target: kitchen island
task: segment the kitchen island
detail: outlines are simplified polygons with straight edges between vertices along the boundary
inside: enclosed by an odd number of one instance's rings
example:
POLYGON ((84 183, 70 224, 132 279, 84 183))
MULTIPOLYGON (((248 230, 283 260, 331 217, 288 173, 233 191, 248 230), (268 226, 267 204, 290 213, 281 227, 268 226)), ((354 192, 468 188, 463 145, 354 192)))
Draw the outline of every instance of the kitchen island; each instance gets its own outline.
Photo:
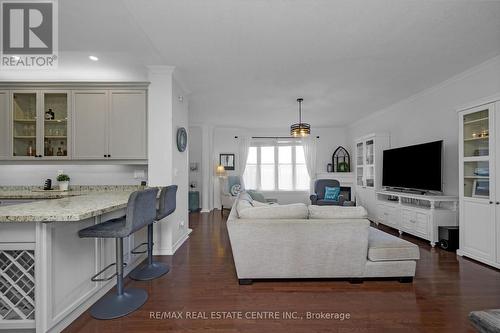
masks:
MULTIPOLYGON (((0 206, 0 330, 8 330, 21 329, 36 332, 60 332, 115 285, 115 278, 105 282, 92 282, 90 278, 106 266, 115 261, 115 239, 80 239, 77 234, 80 229, 115 218, 124 216, 129 195, 139 187, 128 187, 84 188, 64 193, 17 189, 0 188, 0 200, 36 200, 32 202, 14 205, 0 206)), ((145 228, 124 239, 124 260, 127 264, 124 274, 127 274, 145 258, 145 254, 139 255, 131 254, 130 250, 147 239, 145 228)))

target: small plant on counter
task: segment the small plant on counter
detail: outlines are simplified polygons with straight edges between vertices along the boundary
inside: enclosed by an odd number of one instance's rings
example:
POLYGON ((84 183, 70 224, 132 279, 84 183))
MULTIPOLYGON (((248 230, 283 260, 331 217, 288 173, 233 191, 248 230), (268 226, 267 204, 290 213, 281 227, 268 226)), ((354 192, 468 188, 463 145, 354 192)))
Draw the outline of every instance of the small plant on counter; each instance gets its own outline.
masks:
POLYGON ((61 174, 57 176, 57 180, 58 182, 62 182, 66 181, 68 182, 70 181, 70 177, 68 175, 64 174, 61 174))
POLYGON ((59 183, 59 189, 62 191, 68 191, 70 178, 68 175, 64 174, 61 174, 57 176, 57 180, 59 183))

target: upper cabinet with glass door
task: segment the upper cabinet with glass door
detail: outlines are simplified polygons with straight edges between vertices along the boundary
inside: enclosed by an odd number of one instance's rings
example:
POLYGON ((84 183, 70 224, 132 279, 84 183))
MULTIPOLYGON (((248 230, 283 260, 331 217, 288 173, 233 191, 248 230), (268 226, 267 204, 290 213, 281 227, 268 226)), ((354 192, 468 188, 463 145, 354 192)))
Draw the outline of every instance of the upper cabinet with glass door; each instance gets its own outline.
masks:
POLYGON ((37 125, 38 94, 34 91, 30 91, 28 92, 14 92, 12 95, 12 120, 13 118, 12 133, 13 137, 12 144, 12 153, 13 157, 38 157, 37 144, 37 134, 38 130, 37 125))
POLYGON ((364 174, 364 147, 363 142, 358 142, 356 145, 356 182, 358 186, 363 186, 364 174))
POLYGON ((463 127, 462 143, 463 145, 463 175, 464 197, 469 197, 489 199, 490 195, 490 139, 491 116, 489 107, 485 106, 484 108, 476 109, 468 113, 464 113, 462 117, 463 127))
POLYGON ((43 128, 44 126, 43 153, 44 157, 51 158, 64 158, 68 157, 68 146, 69 119, 68 108, 68 93, 64 92, 43 92, 43 128))
POLYGON ((56 91, 14 91, 12 95, 12 157, 23 159, 35 158, 62 159, 68 157, 68 118, 69 114, 68 101, 68 93, 56 91))
POLYGON ((374 143, 374 139, 371 139, 366 141, 365 146, 365 182, 367 187, 374 187, 375 173, 375 160, 374 143))

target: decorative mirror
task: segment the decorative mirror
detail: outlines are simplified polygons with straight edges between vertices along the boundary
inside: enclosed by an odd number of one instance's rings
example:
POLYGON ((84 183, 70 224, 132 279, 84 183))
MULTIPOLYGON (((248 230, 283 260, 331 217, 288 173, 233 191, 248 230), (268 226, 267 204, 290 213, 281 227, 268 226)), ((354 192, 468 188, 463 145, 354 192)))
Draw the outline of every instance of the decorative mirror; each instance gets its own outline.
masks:
POLYGON ((183 152, 186 150, 187 146, 187 133, 185 128, 183 127, 182 127, 177 130, 177 147, 179 152, 183 152))
POLYGON ((350 156, 348 152, 344 147, 340 146, 334 151, 334 152, 332 156, 332 163, 334 168, 333 172, 350 172, 350 156))

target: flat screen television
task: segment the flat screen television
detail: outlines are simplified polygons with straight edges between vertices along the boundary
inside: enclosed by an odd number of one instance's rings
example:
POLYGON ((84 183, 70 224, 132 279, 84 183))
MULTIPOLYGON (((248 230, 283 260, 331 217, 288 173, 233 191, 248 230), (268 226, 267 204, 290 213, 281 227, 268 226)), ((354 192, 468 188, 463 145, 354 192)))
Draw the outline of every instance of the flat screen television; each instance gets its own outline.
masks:
POLYGON ((435 191, 442 192, 442 157, 443 141, 436 141, 427 143, 386 150, 383 153, 383 170, 382 185, 385 187, 427 191, 435 191))

